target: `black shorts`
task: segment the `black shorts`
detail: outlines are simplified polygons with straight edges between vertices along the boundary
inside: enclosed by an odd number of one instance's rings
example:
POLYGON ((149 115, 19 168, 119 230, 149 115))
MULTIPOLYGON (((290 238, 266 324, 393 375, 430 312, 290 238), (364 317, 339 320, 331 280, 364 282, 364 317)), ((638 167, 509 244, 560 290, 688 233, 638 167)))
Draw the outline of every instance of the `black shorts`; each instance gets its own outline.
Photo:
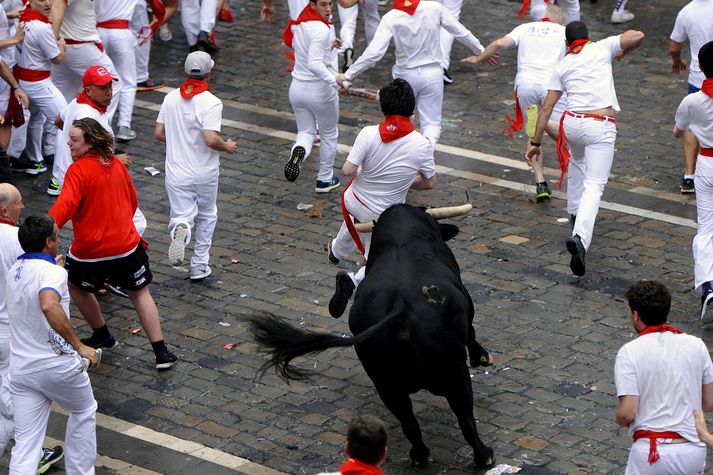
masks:
POLYGON ((120 286, 127 290, 138 290, 149 284, 153 277, 149 267, 148 257, 143 247, 139 245, 134 252, 124 257, 100 261, 89 262, 76 260, 69 256, 66 256, 65 267, 68 272, 68 281, 88 292, 95 293, 104 288, 104 283, 108 281, 112 284, 120 286))

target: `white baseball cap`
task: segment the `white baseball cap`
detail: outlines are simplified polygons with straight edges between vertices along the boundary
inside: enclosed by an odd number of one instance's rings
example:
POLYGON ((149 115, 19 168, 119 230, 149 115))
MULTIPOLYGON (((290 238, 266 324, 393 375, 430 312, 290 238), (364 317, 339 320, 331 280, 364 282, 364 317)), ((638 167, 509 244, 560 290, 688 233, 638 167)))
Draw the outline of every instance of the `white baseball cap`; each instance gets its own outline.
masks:
POLYGON ((193 51, 186 58, 184 68, 187 75, 205 75, 210 72, 215 64, 211 57, 208 53, 201 51, 193 51))

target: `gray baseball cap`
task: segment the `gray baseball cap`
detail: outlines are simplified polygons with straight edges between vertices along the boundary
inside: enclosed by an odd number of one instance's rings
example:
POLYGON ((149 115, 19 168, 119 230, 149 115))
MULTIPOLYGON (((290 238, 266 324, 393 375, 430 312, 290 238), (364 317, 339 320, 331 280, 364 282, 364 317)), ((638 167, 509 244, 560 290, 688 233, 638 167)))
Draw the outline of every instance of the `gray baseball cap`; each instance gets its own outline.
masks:
POLYGON ((186 58, 184 68, 187 75, 204 75, 209 73, 215 64, 211 57, 208 53, 201 51, 193 51, 186 58))

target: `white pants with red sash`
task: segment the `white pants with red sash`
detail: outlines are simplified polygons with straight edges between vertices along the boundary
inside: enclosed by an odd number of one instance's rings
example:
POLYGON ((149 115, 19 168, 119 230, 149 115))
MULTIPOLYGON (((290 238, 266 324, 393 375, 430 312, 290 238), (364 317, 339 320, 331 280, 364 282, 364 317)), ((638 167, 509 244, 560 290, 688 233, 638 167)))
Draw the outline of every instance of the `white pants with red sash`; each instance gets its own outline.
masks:
POLYGON ((713 281, 713 156, 706 156, 702 153, 713 155, 713 149, 710 153, 703 151, 697 157, 695 176, 696 201, 698 229, 692 245, 694 261, 695 286, 698 290, 703 283, 713 281))
POLYGON ((108 55, 116 68, 121 84, 119 97, 115 96, 111 103, 118 101, 119 113, 118 126, 131 127, 131 123, 136 91, 136 59, 135 55, 136 39, 128 28, 104 28, 98 27, 98 32, 108 55))
POLYGON ((665 439, 659 439, 657 447, 660 457, 653 465, 648 462, 650 445, 648 439, 640 439, 632 444, 625 473, 627 475, 668 475, 677 474, 684 475, 703 474, 706 463, 706 446, 701 447, 689 442, 685 443, 666 443, 665 439))
POLYGON ((181 0, 181 20, 185 33, 188 45, 195 45, 197 42, 197 37, 200 31, 204 31, 209 33, 214 30, 218 6, 218 0, 181 0))
POLYGON ((614 154, 617 131, 615 123, 591 118, 583 118, 566 115, 564 119, 564 130, 571 157, 568 170, 567 187, 567 209, 570 214, 576 215, 576 219, 572 234, 580 237, 584 248, 588 249, 591 243, 594 226, 604 188, 608 180, 614 154))
POLYGON ((30 117, 28 127, 28 134, 26 148, 26 152, 29 158, 34 161, 40 161, 43 159, 42 148, 42 141, 44 126, 46 120, 53 122, 55 117, 68 105, 63 95, 53 83, 51 79, 47 78, 39 81, 30 81, 20 80, 19 85, 26 93, 30 100, 30 117))
POLYGON ((444 87, 443 80, 443 72, 440 63, 414 68, 401 69, 394 66, 392 70, 393 79, 400 78, 406 80, 412 87, 416 100, 419 119, 420 132, 434 144, 438 142, 441 131, 442 108, 444 87))
POLYGON ((356 32, 358 12, 361 8, 364 14, 364 20, 365 36, 367 44, 371 42, 380 21, 378 9, 378 0, 365 0, 363 8, 360 3, 348 8, 337 5, 340 25, 339 38, 343 41, 339 51, 342 52, 349 48, 353 49, 354 45, 354 40, 356 32))

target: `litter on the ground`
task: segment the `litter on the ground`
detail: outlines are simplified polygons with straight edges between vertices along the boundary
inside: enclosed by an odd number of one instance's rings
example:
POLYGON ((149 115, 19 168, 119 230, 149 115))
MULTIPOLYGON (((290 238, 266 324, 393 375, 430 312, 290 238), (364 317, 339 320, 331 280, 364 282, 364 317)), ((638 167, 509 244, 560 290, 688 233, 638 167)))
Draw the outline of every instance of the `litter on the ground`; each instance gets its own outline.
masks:
POLYGON ((492 475, 511 474, 520 472, 521 468, 516 467, 505 464, 499 464, 486 472, 485 475, 492 475))
POLYGON ((149 166, 150 167, 145 167, 144 170, 152 176, 156 176, 156 175, 160 174, 160 171, 153 167, 149 166))
POLYGON ((297 204, 297 209, 300 210, 307 210, 311 209, 314 205, 315 204, 301 203, 301 202, 297 204))
POLYGON ((568 223, 569 221, 569 219, 567 218, 557 218, 557 222, 560 223, 568 223))
POLYGON ((236 264, 240 262, 240 260, 235 258, 232 258, 231 261, 231 263, 236 264))
POLYGON ((128 329, 129 333, 133 334, 137 334, 143 331, 141 327, 131 327, 128 329))
POLYGON ((221 322, 223 321, 219 322, 219 326, 220 325, 224 327, 229 327, 230 325, 230 323, 226 322, 221 322))
POLYGON ((232 343, 228 343, 223 346, 224 349, 229 350, 236 346, 238 344, 236 343, 230 342, 232 343))

